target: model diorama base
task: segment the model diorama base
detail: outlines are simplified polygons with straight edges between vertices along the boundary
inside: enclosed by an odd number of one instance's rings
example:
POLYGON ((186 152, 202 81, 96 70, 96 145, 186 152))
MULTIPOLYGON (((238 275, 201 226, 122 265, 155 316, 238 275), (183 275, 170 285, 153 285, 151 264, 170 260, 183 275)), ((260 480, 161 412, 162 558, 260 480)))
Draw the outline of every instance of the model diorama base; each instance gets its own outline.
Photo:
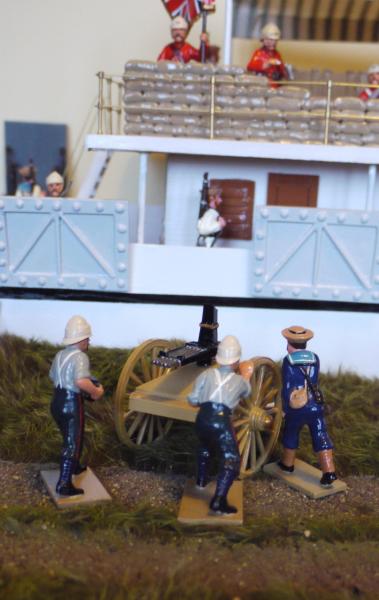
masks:
POLYGON ((187 480, 184 490, 179 510, 178 521, 184 524, 193 525, 243 525, 243 488, 242 481, 235 481, 229 491, 228 496, 228 503, 234 506, 238 509, 237 513, 226 515, 217 514, 210 511, 209 504, 215 492, 216 482, 214 481, 210 483, 204 488, 199 488, 196 484, 194 480, 187 480))
POLYGON ((74 506, 84 505, 111 500, 111 497, 91 469, 88 466, 85 472, 73 477, 73 483, 76 487, 84 489, 84 493, 76 496, 68 497, 58 495, 55 490, 59 475, 59 469, 51 470, 41 471, 41 476, 53 501, 58 509, 70 508, 74 506))
POLYGON ((320 470, 300 460, 296 459, 295 464, 295 468, 293 473, 286 473, 278 466, 276 462, 270 463, 263 467, 264 472, 283 480, 291 487, 300 491, 311 498, 317 499, 332 495, 341 492, 345 492, 347 488, 346 483, 338 479, 333 483, 331 487, 325 488, 320 485, 320 481, 322 474, 320 470))

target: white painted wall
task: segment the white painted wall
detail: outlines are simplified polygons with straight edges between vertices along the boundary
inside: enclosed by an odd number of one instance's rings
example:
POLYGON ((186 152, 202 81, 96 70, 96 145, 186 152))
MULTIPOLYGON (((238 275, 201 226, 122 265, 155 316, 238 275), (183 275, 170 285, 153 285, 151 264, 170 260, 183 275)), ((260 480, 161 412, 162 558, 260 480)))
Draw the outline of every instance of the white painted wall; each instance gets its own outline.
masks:
MULTIPOLYGON (((308 347, 320 355, 322 370, 336 372, 339 368, 352 370, 362 375, 378 376, 376 341, 379 336, 379 314, 260 309, 229 307, 220 307, 218 311, 219 338, 229 334, 235 334, 241 342, 244 358, 263 355, 278 361, 285 353, 285 341, 280 332, 286 327, 295 324, 307 326, 314 330, 315 336, 308 347)), ((8 331, 28 338, 32 337, 58 343, 62 340, 65 323, 73 314, 82 314, 91 322, 93 331, 92 344, 113 347, 132 347, 150 338, 177 338, 189 341, 197 339, 202 310, 200 306, 108 303, 62 301, 12 300, 1 300, 0 332, 8 331)))
MULTIPOLYGON (((201 186, 203 173, 208 171, 210 178, 224 178, 247 179, 255 182, 255 197, 254 204, 257 206, 266 204, 268 181, 268 173, 279 173, 319 175, 318 207, 322 208, 340 208, 365 210, 366 195, 368 182, 368 166, 312 162, 287 161, 283 160, 206 157, 170 156, 168 160, 166 213, 165 226, 165 243, 176 245, 195 245, 197 236, 196 229, 199 207, 201 186)), ((220 239, 216 244, 219 246, 248 249, 252 242, 220 239)), ((374 192, 374 210, 379 210, 379 182, 377 179, 374 192)))

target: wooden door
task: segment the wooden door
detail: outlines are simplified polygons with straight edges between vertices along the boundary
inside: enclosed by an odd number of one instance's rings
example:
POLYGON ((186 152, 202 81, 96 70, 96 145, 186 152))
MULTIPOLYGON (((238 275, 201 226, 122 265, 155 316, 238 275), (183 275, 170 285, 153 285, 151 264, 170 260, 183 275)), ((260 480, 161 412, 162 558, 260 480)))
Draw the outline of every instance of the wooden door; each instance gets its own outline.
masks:
POLYGON ((227 224, 222 233, 221 237, 229 239, 252 240, 252 234, 253 205, 255 185, 254 181, 231 179, 212 179, 209 186, 217 188, 221 195, 223 202, 218 208, 220 215, 226 220, 227 224))
POLYGON ((269 173, 267 200, 267 205, 295 206, 317 207, 317 202, 318 187, 319 181, 319 176, 269 173))

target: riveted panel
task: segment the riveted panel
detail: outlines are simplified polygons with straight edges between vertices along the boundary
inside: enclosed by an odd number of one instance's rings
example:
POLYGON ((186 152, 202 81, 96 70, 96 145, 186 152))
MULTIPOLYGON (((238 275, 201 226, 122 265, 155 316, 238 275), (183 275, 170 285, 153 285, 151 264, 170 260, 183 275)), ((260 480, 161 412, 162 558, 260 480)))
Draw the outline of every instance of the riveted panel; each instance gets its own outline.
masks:
POLYGON ((366 212, 351 210, 340 210, 257 206, 254 225, 256 233, 253 255, 251 291, 253 296, 314 300, 360 302, 379 302, 379 212, 366 212))
POLYGON ((128 207, 126 202, 52 198, 29 198, 1 197, 0 202, 0 285, 10 287, 52 288, 114 291, 127 292, 128 272, 128 207))

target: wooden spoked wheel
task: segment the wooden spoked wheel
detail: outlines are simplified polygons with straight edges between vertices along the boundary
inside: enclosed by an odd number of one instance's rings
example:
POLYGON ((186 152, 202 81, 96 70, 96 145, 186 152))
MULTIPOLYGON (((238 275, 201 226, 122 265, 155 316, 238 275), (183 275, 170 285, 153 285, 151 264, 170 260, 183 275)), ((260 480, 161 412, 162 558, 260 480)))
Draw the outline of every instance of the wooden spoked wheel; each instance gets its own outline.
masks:
POLYGON ((161 350, 168 350, 175 347, 175 343, 159 339, 152 339, 145 342, 133 350, 125 364, 120 375, 116 389, 114 409, 114 415, 116 430, 120 441, 132 447, 153 441, 167 434, 172 424, 172 419, 170 419, 133 410, 129 410, 129 396, 137 387, 170 371, 171 369, 156 366, 151 362, 156 358, 161 350))
POLYGON ((280 374, 278 366, 270 359, 265 357, 253 358, 254 370, 250 381, 252 390, 251 395, 247 398, 242 400, 234 412, 233 422, 235 429, 241 457, 241 464, 240 477, 247 477, 258 471, 268 459, 276 443, 280 429, 282 417, 280 386, 280 374))

